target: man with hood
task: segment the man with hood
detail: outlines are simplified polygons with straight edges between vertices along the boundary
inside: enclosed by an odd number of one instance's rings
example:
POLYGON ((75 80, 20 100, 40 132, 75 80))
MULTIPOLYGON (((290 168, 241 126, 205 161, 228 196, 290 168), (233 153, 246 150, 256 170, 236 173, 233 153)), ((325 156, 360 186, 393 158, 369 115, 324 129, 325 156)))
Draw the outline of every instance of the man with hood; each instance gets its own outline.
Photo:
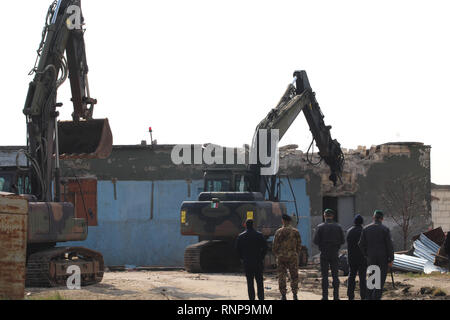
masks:
POLYGON ((394 250, 389 228, 388 228, 382 224, 384 216, 383 212, 380 210, 375 210, 373 217, 373 223, 367 226, 363 229, 359 243, 362 252, 367 258, 367 262, 369 266, 378 266, 381 273, 380 283, 381 287, 367 290, 367 299, 372 300, 381 300, 382 296, 382 292, 389 268, 391 268, 394 260, 394 250))
POLYGON ((355 281, 357 273, 359 276, 359 280, 360 294, 361 300, 364 300, 366 296, 366 279, 367 263, 366 259, 361 251, 358 244, 360 239, 363 228, 363 219, 361 215, 357 214, 354 219, 354 224, 347 232, 346 238, 348 251, 348 261, 350 270, 348 280, 348 288, 347 293, 349 300, 354 300, 355 281))

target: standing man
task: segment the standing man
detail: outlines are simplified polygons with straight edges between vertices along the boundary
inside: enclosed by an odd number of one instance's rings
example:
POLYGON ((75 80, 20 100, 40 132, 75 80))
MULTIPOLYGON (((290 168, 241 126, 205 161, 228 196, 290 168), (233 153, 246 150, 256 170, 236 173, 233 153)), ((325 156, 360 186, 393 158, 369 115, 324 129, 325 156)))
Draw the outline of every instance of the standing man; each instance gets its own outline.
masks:
POLYGON ((273 243, 273 252, 277 259, 277 264, 279 284, 279 289, 282 296, 281 300, 286 300, 287 289, 286 284, 287 270, 289 270, 292 291, 294 300, 298 299, 297 295, 298 291, 298 278, 299 255, 301 251, 301 239, 300 234, 297 229, 293 228, 290 224, 292 219, 289 215, 283 214, 282 219, 283 226, 276 231, 273 243))
POLYGON ((450 236, 449 238, 450 232, 447 232, 446 240, 444 245, 445 251, 447 255, 449 262, 449 271, 450 269, 450 236))
POLYGON ((350 271, 348 281, 348 288, 347 293, 349 300, 354 300, 355 281, 357 273, 359 275, 359 279, 360 293, 361 300, 364 300, 366 296, 366 278, 367 264, 366 259, 361 251, 359 247, 359 242, 363 228, 363 220, 362 216, 358 214, 354 219, 354 224, 347 232, 347 238, 346 236, 348 251, 348 259, 350 271))
POLYGON ((327 208, 324 212, 324 220, 326 221, 318 226, 314 238, 314 243, 318 246, 321 253, 320 256, 320 260, 322 279, 322 300, 328 300, 328 271, 330 267, 333 280, 333 294, 334 300, 339 300, 339 258, 338 256, 340 247, 345 243, 344 233, 340 225, 334 222, 334 218, 335 214, 333 210, 327 208))
POLYGON ((384 217, 382 210, 375 210, 373 217, 373 223, 363 229, 359 245, 363 253, 367 258, 367 262, 369 266, 379 266, 381 273, 380 285, 382 287, 368 290, 368 299, 373 300, 381 300, 382 296, 382 292, 389 268, 391 269, 394 258, 394 254, 393 245, 389 229, 382 224, 384 217))
POLYGON ((249 300, 255 300, 255 295, 254 282, 256 279, 257 287, 258 300, 264 300, 263 268, 264 270, 263 261, 267 251, 267 244, 266 240, 262 234, 254 229, 254 220, 247 220, 246 225, 246 230, 244 233, 240 234, 237 240, 237 250, 240 258, 243 262, 245 273, 247 280, 249 300))

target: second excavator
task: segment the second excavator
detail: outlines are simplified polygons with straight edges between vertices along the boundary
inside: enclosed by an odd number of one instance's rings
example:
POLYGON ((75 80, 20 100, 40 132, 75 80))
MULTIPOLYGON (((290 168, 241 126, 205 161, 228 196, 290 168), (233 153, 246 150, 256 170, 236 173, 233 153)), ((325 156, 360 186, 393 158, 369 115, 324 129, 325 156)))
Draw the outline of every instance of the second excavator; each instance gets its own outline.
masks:
POLYGON ((190 272, 215 272, 236 270, 240 264, 234 248, 235 239, 243 231, 246 219, 252 219, 256 229, 269 239, 281 225, 281 216, 287 212, 286 204, 281 201, 280 181, 281 176, 260 158, 261 148, 268 151, 274 162, 278 161, 273 143, 279 143, 270 138, 275 130, 280 141, 302 110, 314 138, 319 150, 319 156, 330 168, 330 180, 336 185, 342 173, 344 162, 344 155, 338 141, 331 138, 331 126, 325 126, 324 118, 305 71, 295 71, 294 80, 288 87, 277 106, 260 122, 256 129, 251 149, 256 161, 245 168, 211 168, 206 170, 204 178, 204 192, 199 195, 198 201, 185 201, 181 207, 181 234, 187 236, 198 236, 199 242, 186 248, 184 259, 185 269, 190 272))

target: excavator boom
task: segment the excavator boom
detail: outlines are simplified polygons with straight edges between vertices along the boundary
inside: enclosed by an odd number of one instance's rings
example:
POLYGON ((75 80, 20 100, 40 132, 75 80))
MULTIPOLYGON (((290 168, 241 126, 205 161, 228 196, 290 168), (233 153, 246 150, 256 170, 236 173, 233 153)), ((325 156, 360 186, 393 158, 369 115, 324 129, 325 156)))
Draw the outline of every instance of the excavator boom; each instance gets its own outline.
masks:
POLYGON ((59 0, 53 2, 48 11, 41 41, 35 66, 30 74, 35 74, 34 79, 30 84, 23 112, 27 116, 28 148, 26 155, 31 165, 31 192, 41 201, 59 201, 58 193, 54 200, 50 189, 53 180, 59 186, 59 164, 60 156, 65 159, 88 158, 107 158, 112 151, 113 140, 111 130, 107 119, 92 120, 93 112, 97 100, 92 98, 90 94, 84 36, 84 20, 81 10, 81 0, 59 0), (73 108, 72 121, 58 122, 59 113, 57 109, 63 105, 57 102, 57 90, 68 78, 70 79, 73 108))

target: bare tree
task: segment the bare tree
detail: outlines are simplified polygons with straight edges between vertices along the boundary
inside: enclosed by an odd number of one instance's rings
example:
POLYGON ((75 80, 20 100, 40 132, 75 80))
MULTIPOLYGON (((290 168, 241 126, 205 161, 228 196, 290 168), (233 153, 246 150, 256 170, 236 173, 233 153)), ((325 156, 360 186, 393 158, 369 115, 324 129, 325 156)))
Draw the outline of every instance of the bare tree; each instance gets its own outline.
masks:
POLYGON ((425 195, 426 195, 426 180, 422 177, 409 175, 404 177, 398 178, 385 184, 384 192, 380 193, 385 209, 386 216, 391 217, 395 224, 399 226, 402 232, 403 250, 407 250, 407 246, 411 228, 414 222, 420 218, 425 216, 427 211, 425 195))

